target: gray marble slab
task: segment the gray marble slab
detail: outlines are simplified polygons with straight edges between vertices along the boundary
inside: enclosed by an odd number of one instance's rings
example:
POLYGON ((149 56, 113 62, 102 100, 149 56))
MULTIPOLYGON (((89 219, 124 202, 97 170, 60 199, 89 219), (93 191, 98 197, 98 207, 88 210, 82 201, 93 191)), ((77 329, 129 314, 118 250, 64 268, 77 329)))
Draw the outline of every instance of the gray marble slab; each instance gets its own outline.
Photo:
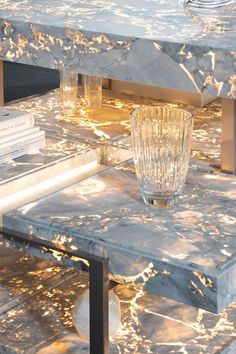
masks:
POLYGON ((217 173, 206 164, 192 163, 183 195, 174 209, 162 210, 154 210, 145 206, 139 193, 133 166, 131 162, 110 169, 105 172, 92 177, 41 200, 3 215, 3 222, 6 227, 28 233, 32 233, 42 238, 53 240, 63 240, 63 235, 70 235, 63 241, 90 253, 109 257, 111 275, 117 282, 138 283, 145 280, 145 289, 150 292, 215 312, 220 311, 230 304, 236 297, 236 286, 235 281, 236 263, 235 254, 236 250, 235 235, 236 228, 235 209, 235 177, 217 173))
MULTIPOLYGON (((70 67, 81 73, 163 87, 178 89, 193 92, 201 92, 226 97, 236 98, 235 86, 236 38, 236 31, 223 32, 218 30, 212 31, 197 23, 184 11, 183 0, 153 0, 133 1, 115 0, 109 3, 105 0, 80 1, 72 0, 55 1, 51 4, 44 0, 20 0, 16 2, 12 0, 2 0, 0 16, 0 58, 4 60, 58 69, 64 66, 70 67)), ((234 24, 235 4, 231 12, 234 24)))
MULTIPOLYGON (((132 101, 133 98, 119 95, 111 95, 108 90, 103 92, 103 105, 101 109, 97 108, 93 110, 84 108, 82 99, 78 95, 78 109, 74 116, 67 116, 62 113, 62 109, 59 90, 55 90, 46 94, 33 96, 26 99, 17 101, 9 106, 30 112, 35 116, 36 124, 52 136, 57 136, 76 141, 82 141, 92 143, 103 143, 109 141, 117 141, 125 137, 130 134, 130 112, 137 104, 141 105, 145 103, 155 104, 153 100, 135 99, 132 101)), ((82 90, 80 87, 77 91, 82 94, 82 90)))
MULTIPOLYGON (((236 304, 232 304, 228 309, 217 315, 185 305, 182 305, 171 300, 145 293, 142 287, 130 288, 120 284, 114 290, 120 300, 121 310, 121 324, 117 334, 110 339, 110 354, 161 354, 174 353, 197 354, 203 353, 208 354, 225 353, 226 348, 233 348, 232 344, 236 337, 235 329, 236 323, 236 304)), ((68 354, 89 353, 88 343, 84 342, 74 328, 72 317, 74 303, 78 296, 82 295, 88 284, 88 278, 86 274, 80 272, 53 286, 21 305, 1 316, 0 333, 0 348, 4 349, 6 353, 39 354, 68 354)), ((226 353, 234 354, 234 352, 226 351, 226 353)))
POLYGON ((0 185, 2 185, 27 174, 36 172, 36 171, 47 167, 53 164, 58 164, 62 161, 87 151, 92 147, 87 144, 83 143, 77 143, 62 138, 56 137, 52 137, 46 134, 46 144, 45 148, 39 150, 38 152, 24 155, 18 158, 1 164, 0 167, 0 185))
POLYGON ((13 160, 9 160, 0 166, 0 211, 6 207, 5 198, 8 198, 30 187, 34 187, 39 184, 47 181, 69 171, 94 161, 99 161, 98 154, 94 146, 81 142, 69 141, 62 137, 52 137, 47 134, 46 137, 46 146, 38 151, 31 154, 28 154, 13 160))
MULTIPOLYGON (((52 136, 57 136, 74 141, 104 144, 109 143, 119 148, 131 149, 130 134, 130 112, 135 109, 146 105, 150 106, 160 104, 180 107, 194 111, 194 127, 192 147, 192 157, 203 160, 216 164, 220 164, 221 136, 221 127, 222 107, 219 99, 207 105, 205 108, 193 109, 193 107, 180 104, 172 104, 158 100, 117 94, 104 90, 103 93, 103 107, 99 110, 84 110, 82 101, 78 97, 78 109, 76 113, 73 117, 66 117, 61 113, 60 95, 58 90, 54 90, 44 95, 39 95, 22 100, 11 104, 11 106, 20 109, 31 112, 35 116, 36 122, 39 126, 52 136)), ((130 155, 127 151, 127 156, 122 159, 128 159, 130 155)), ((82 89, 79 89, 80 94, 82 89)))
MULTIPOLYGON (((64 277, 70 271, 69 269, 65 270, 62 266, 51 261, 42 259, 17 251, 12 251, 6 255, 0 255, 0 315, 10 310, 21 303, 34 296, 40 291, 50 286, 64 277)), ((2 251, 1 247, 0 251, 2 251)))

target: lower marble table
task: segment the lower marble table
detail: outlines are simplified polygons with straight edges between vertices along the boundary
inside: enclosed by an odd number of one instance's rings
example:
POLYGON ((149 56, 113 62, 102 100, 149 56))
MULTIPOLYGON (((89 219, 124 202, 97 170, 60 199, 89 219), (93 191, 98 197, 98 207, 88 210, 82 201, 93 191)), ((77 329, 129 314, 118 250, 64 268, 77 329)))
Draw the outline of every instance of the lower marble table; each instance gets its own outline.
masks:
MULTIPOLYGON (((235 272, 235 244, 234 240, 235 226, 235 178, 217 172, 205 162, 199 163, 193 160, 186 186, 185 192, 176 209, 155 211, 145 207, 139 194, 133 166, 131 161, 120 163, 131 156, 128 139, 129 129, 126 115, 117 124, 116 135, 104 134, 97 136, 99 120, 86 131, 84 143, 95 141, 102 143, 96 165, 105 172, 96 174, 55 194, 5 214, 3 218, 4 227, 36 235, 39 239, 48 240, 110 259, 110 278, 120 283, 127 283, 148 291, 153 306, 163 306, 164 311, 171 313, 172 305, 178 307, 180 312, 195 313, 196 317, 189 327, 193 328, 203 312, 207 321, 213 319, 214 324, 211 329, 213 337, 205 335, 203 347, 207 348, 207 342, 214 338, 212 345, 212 353, 227 346, 234 338, 234 333, 228 334, 223 341, 221 334, 227 327, 228 315, 234 317, 234 303, 227 310, 223 309, 235 300, 235 285, 233 281, 235 272), (215 312, 223 310, 221 314, 215 315, 162 298, 156 298, 156 294, 215 312), (226 325, 222 327, 217 324, 227 317, 226 325)), ((211 131, 220 135, 220 121, 218 115, 220 109, 216 103, 209 115, 209 110, 199 111, 195 121, 194 144, 193 157, 212 162, 220 155, 215 148, 219 141, 215 136, 211 138, 211 131), (207 150, 201 148, 203 143, 207 150), (205 120, 207 114, 210 118, 205 120)), ((165 353, 173 347, 171 340, 165 342, 165 338, 161 337, 166 318, 161 310, 159 317, 164 319, 164 323, 154 331, 162 340, 162 347, 150 344, 148 337, 156 338, 151 332, 144 337, 148 340, 142 341, 135 333, 130 348, 130 353, 145 353, 149 351, 165 353)), ((49 122, 44 121, 47 113, 42 114, 44 103, 57 100, 57 92, 44 97, 31 99, 23 103, 20 108, 28 106, 29 110, 38 110, 38 124, 51 129, 56 118, 54 111, 49 113, 49 122), (41 99, 41 106, 37 105, 41 99)), ((81 139, 81 122, 79 122, 78 135, 73 134, 73 123, 67 122, 67 129, 63 130, 64 122, 57 120, 59 129, 54 135, 55 139, 60 135, 59 131, 65 133, 64 138, 74 138, 75 142, 81 139)), ((190 340, 189 353, 199 353, 199 347, 190 347, 201 339, 198 334, 190 340)), ((172 349, 182 351, 185 336, 180 338, 176 336, 175 344, 179 339, 181 344, 172 349)), ((126 347, 130 339, 125 337, 126 329, 122 333, 126 347)), ((108 129, 111 134, 113 122, 109 122, 108 129)), ((182 323, 178 316, 173 322, 182 323)), ((231 319, 230 332, 235 324, 231 319)), ((101 131, 108 133, 103 124, 101 131)), ((49 352, 55 348, 48 345, 49 352)), ((147 316, 146 307, 142 315, 147 316)))
POLYGON ((43 238, 53 239, 55 235, 68 236, 74 247, 96 254, 109 257, 111 277, 120 282, 141 282, 145 280, 145 287, 148 291, 216 312, 224 308, 235 299, 235 285, 233 279, 235 268, 235 244, 234 240, 235 228, 235 177, 217 173, 208 163, 219 163, 221 122, 221 107, 218 101, 196 112, 192 157, 206 162, 192 164, 184 195, 181 199, 176 209, 168 211, 153 211, 146 208, 140 198, 132 163, 119 164, 132 156, 130 149, 128 112, 135 107, 145 104, 157 104, 153 101, 125 96, 110 96, 108 92, 104 98, 104 105, 108 114, 104 117, 76 117, 72 120, 63 118, 60 113, 58 90, 44 95, 38 96, 14 103, 13 107, 31 111, 36 116, 36 123, 56 138, 68 140, 81 147, 80 160, 89 162, 96 158, 98 170, 105 170, 104 174, 98 174, 47 198, 37 201, 4 215, 3 222, 6 227, 27 233, 32 232, 43 238), (123 114, 114 116, 114 107, 122 110, 123 114), (91 143, 97 143, 95 150, 91 148, 91 143))
MULTIPOLYGON (((88 286, 88 277, 86 273, 62 266, 54 262, 43 260, 37 257, 16 251, 11 251, 7 258, 1 258, 0 277, 0 353, 13 354, 89 354, 89 345, 81 337, 74 327, 73 316, 74 303, 84 292, 88 286)), ((131 286, 119 285, 113 289, 119 298, 121 310, 121 324, 116 334, 110 338, 110 354, 160 354, 175 353, 198 354, 202 353, 215 354, 234 354, 236 346, 236 302, 218 315, 176 302, 162 297, 158 297, 144 292, 142 286, 131 286)))
POLYGON ((139 193, 132 160, 106 170, 45 198, 3 215, 3 224, 6 228, 37 236, 41 239, 62 243, 76 249, 109 259, 110 278, 120 283, 141 283, 148 292, 167 297, 184 303, 215 312, 221 311, 236 299, 236 285, 234 280, 236 271, 235 248, 235 232, 236 228, 235 207, 235 187, 236 181, 235 177, 218 173, 206 163, 192 162, 184 192, 174 209, 155 210, 145 206, 139 193))

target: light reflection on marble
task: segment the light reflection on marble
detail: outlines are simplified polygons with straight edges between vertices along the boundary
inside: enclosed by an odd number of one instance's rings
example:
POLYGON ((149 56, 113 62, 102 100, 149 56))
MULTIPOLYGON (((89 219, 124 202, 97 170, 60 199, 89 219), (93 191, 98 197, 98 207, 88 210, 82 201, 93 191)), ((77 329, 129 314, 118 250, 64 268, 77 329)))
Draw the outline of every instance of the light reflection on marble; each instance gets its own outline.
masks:
POLYGON ((10 160, 0 166, 0 185, 7 183, 17 178, 17 179, 29 173, 33 173, 40 169, 44 169, 53 164, 58 164, 64 160, 71 158, 77 155, 87 151, 91 148, 88 144, 70 141, 62 138, 57 137, 51 137, 47 135, 46 138, 46 144, 45 148, 36 153, 32 154, 28 154, 13 160, 10 160))
POLYGON ((4 313, 9 309, 24 301, 46 287, 53 284, 57 280, 61 279, 66 273, 62 266, 51 261, 45 260, 17 251, 12 251, 10 254, 0 257, 0 314, 4 313))
POLYGON ((130 162, 116 167, 98 175, 87 179, 39 201, 5 214, 3 218, 4 225, 8 228, 18 230, 28 234, 34 234, 50 240, 61 241, 66 233, 70 239, 64 239, 65 244, 77 247, 90 253, 109 257, 111 276, 119 282, 141 283, 146 278, 145 289, 151 292, 213 311, 220 311, 235 299, 236 292, 234 279, 236 270, 235 259, 235 237, 236 223, 235 214, 236 184, 235 177, 217 173, 205 163, 192 162, 184 192, 175 209, 165 210, 155 210, 147 208, 144 204, 138 190, 133 164, 130 162))
POLYGON ((235 17, 236 4, 234 0, 219 0, 217 1, 213 0, 209 1, 201 0, 185 0, 184 5, 186 9, 186 13, 195 21, 210 31, 216 31, 220 32, 225 31, 235 31, 236 27, 236 15, 235 17))
MULTIPOLYGON (((130 122, 129 113, 134 109, 146 105, 152 106, 158 104, 167 103, 152 99, 117 94, 106 91, 103 92, 103 101, 104 105, 101 111, 95 112, 87 112, 82 109, 72 118, 62 117, 59 96, 59 92, 56 90, 44 95, 36 96, 11 104, 12 107, 32 112, 35 116, 37 124, 43 129, 53 136, 59 136, 68 139, 101 143, 112 141, 113 145, 119 148, 131 149, 130 139, 126 137, 130 136, 130 122)), ((208 105, 207 107, 195 110, 194 127, 192 151, 192 157, 198 159, 204 160, 211 163, 219 164, 220 160, 221 132, 221 122, 222 110, 220 101, 218 100, 208 105)), ((181 104, 169 104, 172 106, 177 106, 192 110, 192 107, 181 104)), ((130 158, 130 154, 127 151, 127 155, 123 160, 130 158)))
MULTIPOLYGON (((114 290, 121 300, 122 323, 117 335, 110 340, 110 354, 151 354, 182 353, 188 354, 213 353, 228 353, 233 342, 236 338, 235 328, 236 324, 236 304, 234 303, 226 310, 217 315, 174 302, 170 300, 144 293, 142 287, 130 288, 119 284, 114 290)), ((1 317, 0 336, 0 346, 8 353, 20 353, 28 354, 32 353, 45 354, 57 353, 66 354, 89 353, 88 343, 82 342, 73 325, 72 318, 72 313, 75 299, 87 288, 88 280, 87 274, 80 272, 74 275, 65 277, 64 281, 42 292, 25 303, 11 310, 1 317)))
MULTIPOLYGON (((114 95, 104 90, 103 99, 103 106, 101 109, 89 110, 79 106, 78 111, 73 117, 67 117, 62 114, 59 94, 59 90, 55 90, 45 95, 31 97, 22 101, 11 104, 12 107, 32 112, 36 120, 36 124, 53 136, 60 136, 74 140, 82 139, 83 141, 96 142, 102 142, 118 140, 130 134, 130 122, 129 113, 136 105, 153 104, 155 101, 147 99, 141 99, 118 95, 114 95)), ((78 103, 81 101, 78 97, 78 103)))
POLYGON ((6 206, 5 199, 11 196, 15 193, 21 192, 26 189, 47 181, 62 174, 75 169, 82 165, 97 161, 99 162, 99 155, 95 147, 84 142, 78 141, 71 141, 62 137, 52 137, 47 134, 46 137, 46 144, 45 148, 41 149, 37 152, 25 155, 16 159, 7 161, 0 166, 0 204, 3 211, 6 206))
POLYGON ((192 142, 192 158, 203 160, 210 163, 214 165, 220 165, 221 153, 221 142, 222 120, 222 109, 221 102, 218 100, 202 108, 197 110, 194 119, 194 128, 192 142))
POLYGON ((227 97, 236 98, 236 74, 235 65, 236 59, 235 32, 222 33, 218 31, 210 32, 197 24, 184 13, 183 0, 154 1, 156 0, 130 1, 115 0, 109 3, 105 0, 80 1, 74 0, 54 1, 52 6, 46 0, 20 0, 16 3, 12 0, 1 0, 0 38, 0 58, 4 60, 53 68, 68 66, 81 73, 97 76, 143 83, 155 86, 173 88, 193 92, 200 92, 227 97))

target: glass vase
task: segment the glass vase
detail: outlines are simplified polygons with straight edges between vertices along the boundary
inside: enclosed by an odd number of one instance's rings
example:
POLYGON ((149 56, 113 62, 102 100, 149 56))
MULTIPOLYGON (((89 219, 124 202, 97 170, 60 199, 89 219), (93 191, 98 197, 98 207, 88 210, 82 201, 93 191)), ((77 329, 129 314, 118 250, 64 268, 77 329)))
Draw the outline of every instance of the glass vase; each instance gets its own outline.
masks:
POLYGON ((169 207, 174 205, 184 186, 188 168, 190 155, 193 121, 193 117, 191 113, 182 109, 162 105, 158 106, 139 108, 131 113, 131 132, 135 167, 139 185, 145 204, 155 207, 169 207))
POLYGON ((64 69, 60 71, 60 96, 63 114, 66 116, 73 116, 75 113, 77 109, 77 84, 78 74, 75 72, 68 69, 64 69))
POLYGON ((102 78, 93 76, 84 75, 83 78, 84 93, 85 105, 90 108, 98 108, 102 107, 102 78))
POLYGON ((187 14, 192 17, 193 20, 204 26, 206 30, 213 31, 228 31, 236 29, 236 0, 185 0, 184 5, 187 14))

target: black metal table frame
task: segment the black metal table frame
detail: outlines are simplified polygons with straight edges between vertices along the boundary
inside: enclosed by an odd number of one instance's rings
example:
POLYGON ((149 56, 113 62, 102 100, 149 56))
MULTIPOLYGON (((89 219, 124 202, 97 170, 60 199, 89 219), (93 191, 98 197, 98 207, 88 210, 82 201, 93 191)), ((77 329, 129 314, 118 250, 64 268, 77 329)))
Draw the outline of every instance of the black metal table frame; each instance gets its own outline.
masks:
MULTIPOLYGON (((109 354, 109 350, 108 299, 109 286, 108 271, 108 259, 92 255, 82 251, 77 250, 75 251, 63 245, 59 245, 49 241, 30 235, 25 234, 4 228, 0 226, 0 232, 3 242, 6 241, 14 242, 14 247, 19 249, 23 247, 24 251, 27 251, 27 248, 31 247, 44 253, 46 249, 59 252, 68 257, 78 257, 89 262, 89 267, 82 268, 89 271, 89 284, 90 290, 89 294, 90 305, 89 303, 90 323, 90 354, 109 354)), ((78 269, 78 265, 75 261, 74 268, 78 269)))

